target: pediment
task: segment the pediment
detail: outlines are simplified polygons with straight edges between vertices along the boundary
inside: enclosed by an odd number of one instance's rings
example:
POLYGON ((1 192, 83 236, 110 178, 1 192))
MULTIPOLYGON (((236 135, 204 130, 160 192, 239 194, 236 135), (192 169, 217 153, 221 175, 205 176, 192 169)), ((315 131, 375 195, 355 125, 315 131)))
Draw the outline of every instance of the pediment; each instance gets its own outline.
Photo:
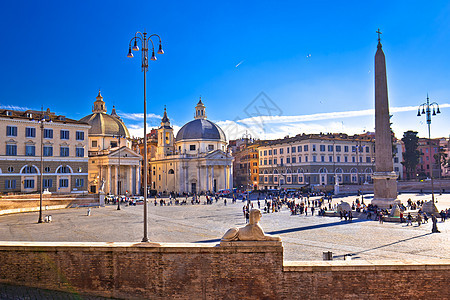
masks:
POLYGON ((120 153, 120 157, 123 158, 127 158, 142 159, 142 156, 131 149, 127 147, 124 146, 120 148, 120 152, 119 150, 119 149, 112 151, 106 156, 109 158, 118 158, 120 153))
POLYGON ((228 154, 224 152, 221 150, 216 150, 212 152, 207 154, 205 157, 205 158, 210 159, 226 159, 228 157, 229 159, 232 158, 232 155, 228 153, 228 154))

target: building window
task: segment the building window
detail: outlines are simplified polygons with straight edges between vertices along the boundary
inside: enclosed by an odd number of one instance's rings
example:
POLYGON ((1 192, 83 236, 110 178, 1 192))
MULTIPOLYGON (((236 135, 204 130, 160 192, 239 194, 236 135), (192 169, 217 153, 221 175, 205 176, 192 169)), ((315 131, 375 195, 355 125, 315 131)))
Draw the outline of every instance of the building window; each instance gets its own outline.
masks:
POLYGON ((344 152, 349 152, 349 147, 348 146, 344 146, 344 152))
POLYGON ((79 157, 84 157, 84 148, 80 147, 76 147, 76 156, 79 157))
POLYGON ((333 162, 333 156, 329 156, 329 162, 333 162))
POLYGON ((267 165, 267 159, 264 160, 264 165, 267 165))
MULTIPOLYGON (((371 159, 368 155, 366 158, 366 163, 370 163, 371 161, 371 159)), ((398 160, 397 159, 397 161, 398 161, 398 160)))
POLYGON ((83 187, 84 185, 84 179, 82 178, 77 178, 75 181, 75 186, 78 187, 83 187))
POLYGON ((337 162, 340 162, 341 161, 341 157, 339 156, 336 157, 337 162))
POLYGON ((296 163, 296 157, 292 157, 292 163, 296 163))
POLYGON ((325 162, 325 156, 322 155, 321 158, 321 162, 325 162))
POLYGON ((110 147, 113 148, 117 147, 117 141, 111 141, 110 143, 110 147))
POLYGON ((48 139, 52 139, 53 137, 53 129, 44 129, 44 135, 43 137, 48 139))
POLYGON ((280 154, 283 154, 284 150, 283 152, 283 148, 280 148, 280 154))
POLYGON ((340 145, 336 145, 335 150, 337 152, 341 152, 341 146, 340 145))
POLYGON ((264 150, 264 156, 267 156, 267 150, 264 150))
POLYGON ((357 147, 356 146, 352 146, 352 152, 356 152, 357 151, 357 147))
POLYGON ((44 170, 45 173, 50 173, 51 169, 50 167, 45 167, 44 170))
POLYGON ((12 179, 14 180, 7 179, 6 181, 5 179, 5 188, 8 189, 15 189, 16 187, 16 180, 12 179))
POLYGON ((333 145, 328 145, 328 152, 333 152, 333 145))
POLYGON ((308 157, 309 156, 305 155, 305 162, 308 162, 308 157))
POLYGON ((308 151, 308 145, 304 145, 303 149, 305 152, 308 151))
POLYGON ((269 165, 272 165, 272 159, 269 159, 269 165))
POLYGON ((289 152, 289 147, 286 148, 287 152, 288 154, 289 152))
POLYGON ((23 169, 23 173, 28 174, 32 174, 37 173, 37 169, 33 166, 27 166, 23 169))
POLYGON ((25 179, 24 182, 24 188, 27 189, 33 189, 34 187, 34 179, 25 179))
POLYGON ((17 136, 17 127, 15 126, 7 126, 6 129, 6 135, 9 136, 17 136))
POLYGON ((359 162, 362 163, 363 161, 363 157, 359 157, 359 162))
POLYGON ((9 172, 10 173, 14 172, 14 167, 10 166, 7 168, 8 173, 9 172))
POLYGON ((36 135, 36 129, 33 127, 26 127, 26 132, 25 130, 26 135, 24 135, 28 138, 34 138, 36 135))
POLYGON ((60 149, 60 156, 63 157, 68 157, 69 155, 69 147, 61 146, 60 149))
POLYGON ((92 147, 97 147, 97 142, 98 141, 94 140, 92 142, 92 147))
POLYGON ((317 160, 317 156, 313 155, 312 158, 313 156, 313 162, 316 162, 317 160))
POLYGON ((59 187, 62 188, 67 188, 69 185, 69 180, 67 179, 60 179, 59 182, 59 187))
POLYGON ((214 145, 208 145, 208 149, 209 151, 213 151, 214 149, 214 145))
POLYGON ((290 162, 290 158, 288 156, 286 159, 286 163, 289 164, 290 162))
POLYGON ((356 161, 356 159, 353 155, 352 157, 352 162, 355 163, 356 161))
POLYGON ((296 153, 296 147, 292 147, 291 152, 292 153, 296 153))
POLYGON ((195 151, 196 149, 196 145, 190 145, 190 151, 195 151))
POLYGON ((270 155, 272 155, 272 150, 269 150, 268 153, 270 155))
MULTIPOLYGON (((370 147, 368 146, 366 146, 366 153, 369 153, 370 151, 370 147)), ((396 149, 396 148, 395 147, 395 149, 396 149)))
POLYGON ((316 146, 314 143, 312 146, 312 151, 316 151, 316 146))
POLYGON ((63 140, 68 140, 69 138, 69 130, 60 130, 60 139, 63 140))
POLYGON ((44 177, 43 182, 43 188, 51 188, 53 186, 52 183, 52 179, 45 179, 44 177))
POLYGON ((76 131, 76 140, 84 140, 84 132, 82 131, 76 131))
POLYGON ((53 156, 53 147, 51 146, 44 146, 43 149, 43 156, 53 156))
POLYGON ((320 145, 320 151, 324 152, 325 150, 325 145, 320 145))
POLYGON ((346 162, 348 162, 348 157, 346 156, 344 156, 344 162, 348 163, 346 162))
POLYGON ((13 144, 7 144, 6 147, 6 155, 11 156, 16 156, 17 154, 17 145, 13 144))
POLYGON ((301 163, 302 161, 302 157, 300 155, 298 158, 298 162, 301 163))
POLYGON ((33 145, 26 145, 25 151, 26 149, 25 154, 27 156, 35 156, 35 146, 33 145))
POLYGON ((302 152, 302 146, 298 146, 297 148, 297 152, 302 152))
POLYGON ((274 155, 277 155, 277 149, 274 149, 273 152, 274 155))
POLYGON ((57 173, 71 173, 71 171, 69 167, 67 166, 62 166, 58 169, 57 173))
POLYGON ((278 181, 278 177, 274 177, 274 182, 277 183, 278 181))
POLYGON ((283 165, 283 158, 280 158, 280 163, 282 167, 283 165))

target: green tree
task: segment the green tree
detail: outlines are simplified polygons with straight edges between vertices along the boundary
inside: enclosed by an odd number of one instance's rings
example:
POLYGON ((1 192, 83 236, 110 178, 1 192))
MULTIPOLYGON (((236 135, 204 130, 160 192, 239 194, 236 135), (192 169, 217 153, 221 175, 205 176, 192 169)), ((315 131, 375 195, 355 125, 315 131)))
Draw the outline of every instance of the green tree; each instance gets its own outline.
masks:
POLYGON ((415 178, 415 172, 416 168, 419 163, 420 156, 422 155, 420 151, 418 151, 418 142, 419 138, 417 136, 418 132, 410 130, 403 134, 402 140, 405 146, 405 152, 403 152, 403 160, 402 164, 405 166, 406 170, 407 179, 411 179, 415 178))

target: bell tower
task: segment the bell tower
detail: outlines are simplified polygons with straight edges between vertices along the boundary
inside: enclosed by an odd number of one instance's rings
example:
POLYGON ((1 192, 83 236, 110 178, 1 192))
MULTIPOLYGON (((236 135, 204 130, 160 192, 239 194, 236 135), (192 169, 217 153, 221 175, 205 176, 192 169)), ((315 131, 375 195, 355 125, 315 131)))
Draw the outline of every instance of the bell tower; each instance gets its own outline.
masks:
POLYGON ((160 126, 157 131, 158 135, 157 158, 162 158, 168 155, 170 155, 174 154, 174 143, 173 128, 171 127, 169 118, 167 117, 166 106, 164 109, 164 114, 162 119, 161 120, 161 126, 160 126))
POLYGON ((206 119, 206 113, 205 106, 202 102, 201 97, 200 97, 199 101, 196 106, 195 109, 195 119, 206 119))

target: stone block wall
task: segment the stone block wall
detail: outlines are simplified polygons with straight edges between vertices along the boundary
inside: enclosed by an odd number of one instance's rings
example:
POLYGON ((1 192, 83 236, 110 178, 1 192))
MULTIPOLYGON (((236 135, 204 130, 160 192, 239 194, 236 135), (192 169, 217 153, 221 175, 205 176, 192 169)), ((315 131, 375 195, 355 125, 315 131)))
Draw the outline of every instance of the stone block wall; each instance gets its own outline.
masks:
POLYGON ((211 244, 178 244, 82 243, 0 242, 0 282, 5 283, 87 294, 128 299, 325 299, 450 299, 450 260, 420 261, 371 261, 283 262, 283 246, 261 246, 251 245, 222 247, 211 244))

